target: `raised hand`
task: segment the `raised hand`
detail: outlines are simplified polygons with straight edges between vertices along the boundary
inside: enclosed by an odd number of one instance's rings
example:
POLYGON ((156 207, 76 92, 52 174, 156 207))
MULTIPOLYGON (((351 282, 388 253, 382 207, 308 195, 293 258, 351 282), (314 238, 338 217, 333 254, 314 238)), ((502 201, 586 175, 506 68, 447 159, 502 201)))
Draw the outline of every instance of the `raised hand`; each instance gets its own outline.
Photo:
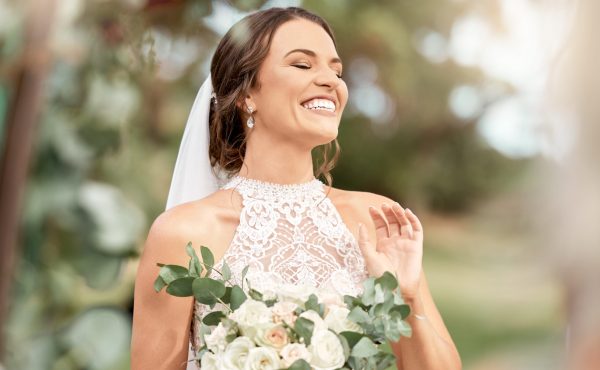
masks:
POLYGON ((359 224, 359 238, 358 243, 365 259, 368 271, 371 276, 379 277, 386 271, 396 274, 402 294, 406 299, 412 299, 418 296, 421 277, 423 249, 423 228, 417 216, 408 209, 403 209, 397 202, 391 205, 383 203, 380 211, 372 206, 368 208, 375 227, 377 239, 375 245, 370 241, 368 231, 364 224, 359 224))

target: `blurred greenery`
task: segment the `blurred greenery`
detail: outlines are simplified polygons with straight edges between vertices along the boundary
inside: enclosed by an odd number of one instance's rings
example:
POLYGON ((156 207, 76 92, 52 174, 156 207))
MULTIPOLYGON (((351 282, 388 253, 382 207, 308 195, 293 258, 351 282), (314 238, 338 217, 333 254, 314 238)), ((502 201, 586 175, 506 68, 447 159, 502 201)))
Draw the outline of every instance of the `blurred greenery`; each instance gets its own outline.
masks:
MULTIPOLYGON (((21 243, 7 336, 9 369, 128 369, 133 283, 138 254, 151 220, 164 209, 168 186, 186 118, 221 33, 236 20, 235 14, 275 4, 301 5, 327 19, 335 31, 351 98, 340 129, 341 159, 333 174, 335 187, 382 193, 417 211, 427 228, 425 268, 434 298, 457 345, 467 369, 493 368, 489 364, 526 368, 532 359, 543 358, 550 363, 557 358, 550 345, 560 342, 559 291, 536 264, 528 223, 520 208, 532 185, 527 175, 531 160, 508 159, 489 147, 475 129, 476 117, 466 121, 453 115, 447 104, 449 92, 458 84, 491 84, 500 91, 498 98, 512 94, 512 87, 501 81, 492 81, 476 68, 467 68, 450 61, 432 63, 415 48, 424 32, 434 31, 448 38, 453 23, 468 10, 475 8, 493 22, 497 1, 341 1, 267 2, 263 1, 119 0, 89 1, 57 1, 52 39, 53 64, 45 86, 45 97, 21 222, 21 243)), ((11 72, 21 62, 26 12, 27 2, 0 0, 0 20, 12 20, 0 26, 0 137, 3 141, 12 86, 11 72)))

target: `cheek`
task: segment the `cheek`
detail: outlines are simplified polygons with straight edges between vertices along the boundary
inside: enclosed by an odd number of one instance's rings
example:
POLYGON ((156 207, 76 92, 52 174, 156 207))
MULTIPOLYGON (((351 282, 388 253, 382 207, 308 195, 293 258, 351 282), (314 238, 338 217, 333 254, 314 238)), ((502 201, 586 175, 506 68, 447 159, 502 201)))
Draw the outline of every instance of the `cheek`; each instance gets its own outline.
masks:
POLYGON ((345 108, 346 105, 348 101, 349 94, 348 89, 346 83, 342 81, 342 82, 338 87, 338 95, 343 108, 345 108))

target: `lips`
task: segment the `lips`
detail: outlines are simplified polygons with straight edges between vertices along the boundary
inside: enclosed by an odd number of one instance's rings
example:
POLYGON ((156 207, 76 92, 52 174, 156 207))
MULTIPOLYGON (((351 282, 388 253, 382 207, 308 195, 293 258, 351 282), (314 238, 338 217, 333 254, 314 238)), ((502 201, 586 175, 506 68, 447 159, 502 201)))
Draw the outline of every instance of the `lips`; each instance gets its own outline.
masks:
POLYGON ((314 96, 308 99, 301 103, 301 106, 306 109, 316 112, 322 111, 321 112, 335 113, 337 110, 337 102, 335 98, 331 96, 327 95, 317 95, 319 96, 314 96))

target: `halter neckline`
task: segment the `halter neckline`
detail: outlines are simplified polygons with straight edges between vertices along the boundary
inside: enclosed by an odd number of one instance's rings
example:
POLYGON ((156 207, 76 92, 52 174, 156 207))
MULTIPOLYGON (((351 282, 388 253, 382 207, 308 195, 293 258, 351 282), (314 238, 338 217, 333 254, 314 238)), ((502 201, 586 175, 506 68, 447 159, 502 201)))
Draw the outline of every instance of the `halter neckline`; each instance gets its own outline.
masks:
POLYGON ((251 178, 239 175, 234 175, 229 181, 229 183, 245 183, 258 186, 265 188, 275 189, 296 190, 304 189, 309 188, 316 185, 322 185, 323 183, 318 179, 314 177, 310 180, 305 182, 285 184, 270 182, 253 178, 251 178))

